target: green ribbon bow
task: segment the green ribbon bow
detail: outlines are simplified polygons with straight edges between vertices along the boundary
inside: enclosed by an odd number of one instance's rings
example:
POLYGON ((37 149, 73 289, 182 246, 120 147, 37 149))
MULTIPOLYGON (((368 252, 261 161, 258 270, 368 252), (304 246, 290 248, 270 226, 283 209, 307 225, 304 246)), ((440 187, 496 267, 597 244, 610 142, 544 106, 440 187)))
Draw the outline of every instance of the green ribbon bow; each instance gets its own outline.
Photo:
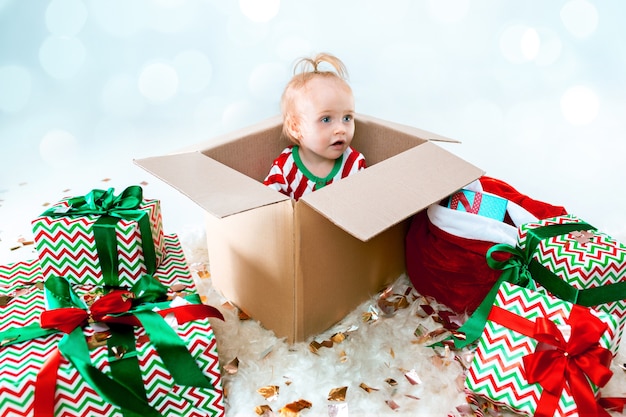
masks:
MULTIPOLYGON (((544 239, 577 231, 596 230, 593 226, 583 222, 576 222, 564 224, 553 224, 528 230, 525 250, 506 244, 496 244, 489 249, 486 255, 487 264, 493 269, 502 270, 501 275, 479 306, 458 331, 466 337, 450 336, 455 348, 460 349, 474 343, 480 336, 484 328, 490 311, 500 286, 504 281, 535 290, 537 283, 544 287, 547 291, 558 298, 569 302, 587 307, 595 306, 601 304, 626 299, 626 281, 598 287, 581 290, 571 285, 547 269, 536 260, 533 255, 540 242, 544 239), (505 260, 499 261, 494 258, 494 254, 499 252, 510 254, 505 260)), ((446 341, 433 344, 433 346, 441 345, 446 341)))
POLYGON ((148 274, 153 274, 156 269, 156 253, 154 245, 149 217, 147 212, 139 209, 143 199, 142 188, 136 185, 127 187, 122 193, 116 196, 113 189, 103 190, 95 189, 84 196, 74 197, 66 200, 68 206, 58 206, 52 207, 44 212, 43 216, 53 217, 94 215, 100 217, 94 224, 93 229, 98 257, 105 285, 119 287, 117 241, 115 230, 117 222, 121 219, 132 221, 136 221, 139 227, 144 260, 148 274))

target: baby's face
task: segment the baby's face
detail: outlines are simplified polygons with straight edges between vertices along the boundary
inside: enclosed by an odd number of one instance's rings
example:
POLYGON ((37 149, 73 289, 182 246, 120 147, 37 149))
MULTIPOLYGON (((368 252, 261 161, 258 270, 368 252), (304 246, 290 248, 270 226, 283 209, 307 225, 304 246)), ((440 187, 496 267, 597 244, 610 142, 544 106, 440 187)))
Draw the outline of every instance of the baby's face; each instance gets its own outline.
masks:
POLYGON ((338 159, 351 143, 354 133, 354 98, 350 90, 339 80, 332 78, 316 77, 310 81, 300 95, 297 105, 300 135, 299 145, 305 151, 310 151, 320 158, 332 160, 338 159))

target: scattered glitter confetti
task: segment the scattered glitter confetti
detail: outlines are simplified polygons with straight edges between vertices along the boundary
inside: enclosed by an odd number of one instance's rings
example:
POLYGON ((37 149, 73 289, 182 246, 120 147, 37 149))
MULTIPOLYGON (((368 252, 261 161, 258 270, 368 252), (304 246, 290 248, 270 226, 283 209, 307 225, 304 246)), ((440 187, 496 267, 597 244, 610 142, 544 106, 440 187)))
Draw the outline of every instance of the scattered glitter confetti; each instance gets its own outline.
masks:
POLYGON ((398 384, 396 380, 392 378, 388 378, 384 381, 387 383, 391 386, 396 386, 398 384))
POLYGON ((312 407, 312 403, 304 399, 300 399, 300 400, 287 404, 279 410, 280 416, 298 416, 300 411, 307 409, 312 407))
POLYGON ((231 361, 224 365, 223 369, 229 374, 232 375, 238 372, 239 360, 236 356, 235 358, 231 360, 231 361))
POLYGON ((395 401, 391 400, 385 400, 386 404, 394 411, 400 408, 400 407, 395 401))
POLYGON ((139 184, 142 186, 147 186, 149 183, 146 181, 141 181, 139 184))
POLYGON ((273 385, 267 385, 269 386, 262 387, 257 390, 257 392, 263 396, 267 401, 271 401, 275 400, 278 396, 279 392, 279 386, 273 385))
POLYGON ((108 182, 112 180, 109 178, 105 178, 100 181, 104 182, 108 182))
POLYGON ((358 386, 367 392, 370 393, 373 391, 379 391, 379 389, 371 387, 364 383, 362 383, 358 386))
POLYGON ((331 389, 328 396, 328 400, 331 401, 345 401, 348 387, 346 386, 342 386, 344 387, 335 388, 331 389))
POLYGON ((341 403, 337 404, 329 404, 328 407, 328 416, 331 417, 349 417, 348 404, 346 403, 341 403))
POLYGON ((242 310, 239 310, 238 316, 240 321, 244 321, 252 319, 251 318, 249 315, 242 310))
POLYGON ((275 415, 272 409, 267 405, 261 405, 255 407, 255 413, 258 415, 262 417, 274 417, 275 415))
POLYGON ((414 369, 412 369, 404 374, 407 379, 412 385, 421 384, 422 382, 417 373, 414 369))

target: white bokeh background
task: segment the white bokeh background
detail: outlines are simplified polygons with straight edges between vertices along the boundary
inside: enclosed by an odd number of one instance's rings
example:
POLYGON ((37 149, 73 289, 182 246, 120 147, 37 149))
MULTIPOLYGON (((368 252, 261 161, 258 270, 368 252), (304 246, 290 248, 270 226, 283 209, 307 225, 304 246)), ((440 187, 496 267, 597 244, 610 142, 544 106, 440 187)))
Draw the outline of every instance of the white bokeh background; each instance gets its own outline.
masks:
MULTIPOLYGON (((296 58, 320 51, 330 51, 346 61, 359 112, 429 130, 463 141, 447 148, 531 196, 560 205, 617 238, 626 241, 626 197, 624 191, 626 136, 626 49, 624 45, 626 4, 620 0, 499 1, 495 0, 296 0, 0 0, 0 240, 10 245, 15 236, 28 232, 30 219, 44 210, 42 205, 67 194, 83 194, 93 188, 122 187, 146 180, 146 195, 163 200, 165 229, 171 232, 202 221, 202 213, 192 203, 133 165, 132 158, 161 154, 257 122, 278 112, 278 99, 296 58)), ((0 260, 10 259, 10 252, 2 250, 0 260)))

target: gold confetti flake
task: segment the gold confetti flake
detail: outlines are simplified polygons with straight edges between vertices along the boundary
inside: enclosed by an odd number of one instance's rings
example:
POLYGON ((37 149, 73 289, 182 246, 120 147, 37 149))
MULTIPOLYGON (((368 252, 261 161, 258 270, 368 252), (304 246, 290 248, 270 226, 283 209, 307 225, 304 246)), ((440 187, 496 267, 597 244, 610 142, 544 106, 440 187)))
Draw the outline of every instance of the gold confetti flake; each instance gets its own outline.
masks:
POLYGON ((348 387, 347 386, 343 386, 343 387, 334 388, 329 392, 328 399, 330 401, 345 401, 348 387))
POLYGON ((231 360, 231 361, 224 365, 223 369, 229 374, 231 375, 237 373, 239 364, 239 361, 237 357, 231 360))
POLYGON ((104 178, 100 181, 103 182, 107 182, 111 181, 111 178, 104 178))
POLYGON ((379 389, 371 387, 364 383, 362 383, 358 386, 367 392, 370 393, 373 391, 379 391, 379 389))
POLYGON ((271 417, 275 416, 275 415, 272 409, 267 405, 261 405, 255 407, 255 413, 258 415, 262 417, 271 417))
POLYGON ((384 381, 391 386, 396 386, 398 384, 396 380, 392 378, 388 378, 384 381))
POLYGON ((257 390, 257 392, 263 396, 267 401, 271 401, 275 400, 278 396, 279 392, 279 386, 273 385, 267 385, 269 386, 262 387, 257 390))
POLYGON ((142 186, 147 186, 149 183, 146 181, 141 181, 139 184, 142 186))
POLYGON ((304 399, 300 399, 300 400, 290 403, 281 408, 279 412, 281 416, 298 416, 301 411, 312 407, 312 403, 304 399))

